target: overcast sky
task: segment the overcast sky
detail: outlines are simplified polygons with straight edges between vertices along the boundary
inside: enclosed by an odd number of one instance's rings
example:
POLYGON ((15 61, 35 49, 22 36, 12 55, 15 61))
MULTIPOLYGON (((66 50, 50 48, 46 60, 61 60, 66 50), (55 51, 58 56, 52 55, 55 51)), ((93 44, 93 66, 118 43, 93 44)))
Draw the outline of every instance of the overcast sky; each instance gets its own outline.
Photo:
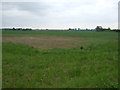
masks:
POLYGON ((65 29, 72 28, 94 28, 97 26, 101 26, 107 28, 107 27, 114 28, 118 28, 118 1, 120 0, 41 0, 38 2, 3 2, 2 5, 2 9, 0 9, 0 12, 2 12, 2 21, 3 19, 2 26, 5 27, 20 27, 41 28, 67 28, 65 29))

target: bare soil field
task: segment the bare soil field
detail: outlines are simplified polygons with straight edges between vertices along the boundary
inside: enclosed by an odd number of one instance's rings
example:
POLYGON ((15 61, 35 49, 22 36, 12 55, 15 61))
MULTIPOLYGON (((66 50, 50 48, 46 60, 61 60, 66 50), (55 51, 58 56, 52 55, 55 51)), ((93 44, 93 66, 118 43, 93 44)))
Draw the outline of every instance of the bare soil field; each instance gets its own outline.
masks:
POLYGON ((51 37, 45 36, 47 37, 43 36, 45 37, 3 37, 2 40, 4 42, 10 42, 17 43, 26 44, 32 46, 36 48, 46 49, 59 48, 74 48, 78 46, 78 42, 79 43, 84 40, 81 39, 79 38, 63 37, 51 37))

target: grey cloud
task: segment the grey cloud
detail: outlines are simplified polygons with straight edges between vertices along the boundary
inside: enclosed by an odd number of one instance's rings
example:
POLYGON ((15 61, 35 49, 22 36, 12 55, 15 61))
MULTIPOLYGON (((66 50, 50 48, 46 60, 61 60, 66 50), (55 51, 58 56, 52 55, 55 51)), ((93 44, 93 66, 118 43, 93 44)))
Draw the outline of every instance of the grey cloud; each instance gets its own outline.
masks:
POLYGON ((34 2, 9 2, 3 3, 3 22, 4 26, 9 26, 11 27, 20 26, 24 27, 29 26, 39 28, 52 28, 50 27, 57 28, 61 28, 78 27, 82 27, 86 28, 93 27, 93 28, 97 25, 101 25, 111 27, 116 27, 117 19, 117 8, 116 10, 117 3, 110 0, 108 4, 105 5, 107 6, 102 6, 106 0, 93 0, 89 1, 87 0, 83 1, 79 0, 73 0, 67 1, 69 0, 65 0, 57 1, 59 0, 54 0, 54 2, 46 2, 49 0, 44 0, 46 1, 34 2))
POLYGON ((20 11, 24 11, 29 12, 33 14, 40 15, 46 15, 46 14, 48 11, 50 7, 50 5, 48 5, 42 2, 38 3, 39 2, 4 2, 2 6, 3 6, 3 11, 8 11, 12 9, 16 9, 20 11))

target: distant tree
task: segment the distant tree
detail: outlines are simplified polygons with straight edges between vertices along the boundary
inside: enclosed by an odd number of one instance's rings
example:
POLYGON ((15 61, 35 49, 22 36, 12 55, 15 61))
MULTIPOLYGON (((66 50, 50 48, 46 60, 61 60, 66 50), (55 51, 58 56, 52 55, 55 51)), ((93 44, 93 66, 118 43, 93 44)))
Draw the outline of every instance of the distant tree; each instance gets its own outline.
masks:
POLYGON ((109 26, 108 29, 109 30, 111 30, 109 26))
POLYGON ((112 30, 108 27, 109 28, 104 28, 103 31, 108 31, 112 30))
POLYGON ((77 30, 77 28, 73 29, 76 30, 77 30))
POLYGON ((31 31, 33 29, 29 28, 26 28, 26 31, 31 31))
POLYGON ((80 28, 77 29, 80 30, 80 28))
POLYGON ((74 30, 76 29, 69 28, 69 30, 74 30))
POLYGON ((13 29, 11 30, 16 30, 13 26, 13 29))
POLYGON ((102 26, 98 26, 94 29, 97 31, 103 31, 103 30, 102 26))
POLYGON ((87 31, 90 29, 86 28, 86 32, 87 31))
POLYGON ((72 30, 70 27, 69 30, 72 30))
POLYGON ((23 29, 21 28, 16 29, 19 31, 23 29))

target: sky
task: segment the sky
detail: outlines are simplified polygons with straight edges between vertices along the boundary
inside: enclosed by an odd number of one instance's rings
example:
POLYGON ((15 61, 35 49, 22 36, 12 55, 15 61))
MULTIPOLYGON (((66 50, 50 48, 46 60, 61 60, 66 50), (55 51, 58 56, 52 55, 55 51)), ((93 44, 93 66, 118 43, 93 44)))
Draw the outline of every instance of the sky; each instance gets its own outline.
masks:
POLYGON ((2 16, 2 27, 13 27, 32 28, 51 29, 59 29, 78 28, 84 29, 87 28, 93 29, 97 26, 101 26, 104 28, 109 28, 107 27, 114 28, 118 28, 118 1, 120 0, 37 0, 39 1, 16 2, 17 1, 5 2, 3 1, 1 5, 0 3, 0 7, 3 6, 0 9, 0 12, 2 16))

